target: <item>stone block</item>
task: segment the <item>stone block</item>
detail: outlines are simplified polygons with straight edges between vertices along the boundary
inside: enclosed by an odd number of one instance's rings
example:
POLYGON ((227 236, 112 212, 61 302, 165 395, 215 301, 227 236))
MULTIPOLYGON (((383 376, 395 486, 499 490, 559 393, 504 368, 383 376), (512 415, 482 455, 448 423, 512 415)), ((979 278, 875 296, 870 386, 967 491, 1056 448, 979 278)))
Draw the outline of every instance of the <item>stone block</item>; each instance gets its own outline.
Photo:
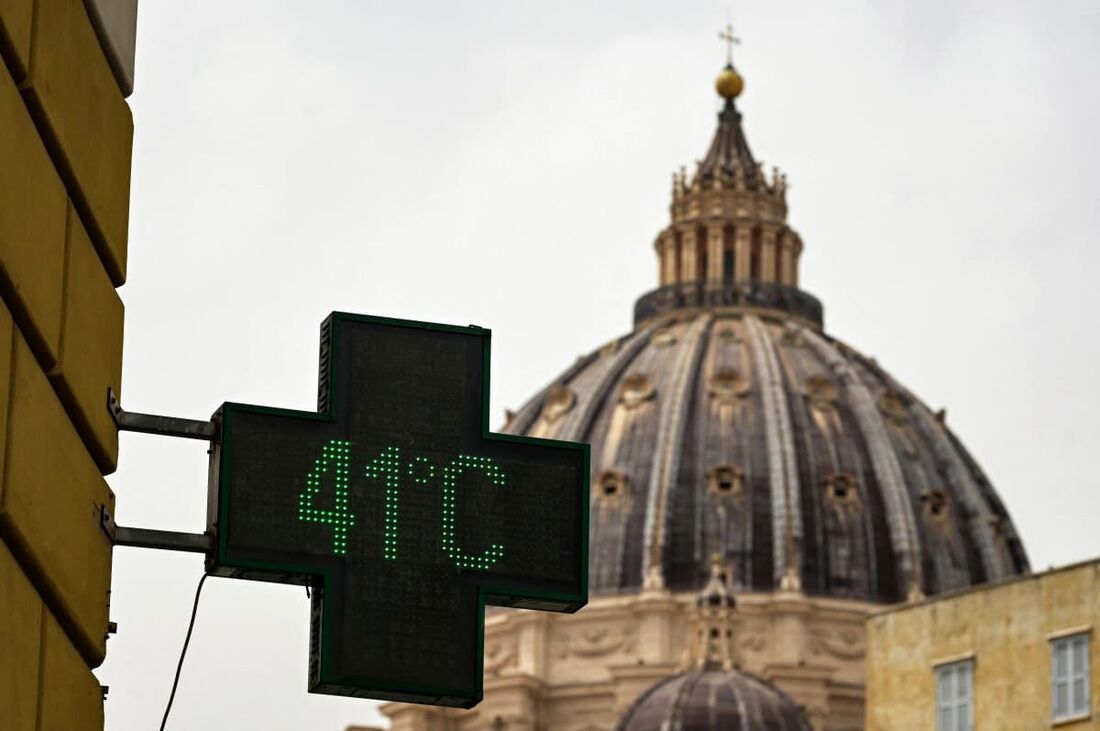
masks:
POLYGON ((133 118, 108 64, 83 3, 79 0, 51 0, 38 3, 33 31, 31 63, 25 82, 20 86, 55 163, 114 284, 119 287, 125 279, 133 118))
POLYGON ((95 666, 102 662, 105 652, 112 545, 100 526, 99 510, 103 505, 113 512, 114 498, 55 393, 20 334, 16 330, 12 342, 10 401, 2 486, 0 490, 0 533, 24 560, 24 569, 33 576, 50 610, 65 626, 88 665, 95 666))
POLYGON ((0 216, 0 293, 46 368, 53 366, 59 344, 64 266, 65 224, 67 205, 65 189, 41 141, 15 84, 6 73, 0 73, 0 216))
POLYGON ((38 694, 39 666, 43 605, 35 590, 6 545, 0 540, 0 603, 3 608, 3 619, 0 623, 0 645, 3 649, 3 660, 0 664, 0 717, 3 721, 3 728, 12 731, 35 731, 38 694))
POLYGON ((0 0, 0 52, 12 75, 17 82, 22 80, 26 73, 29 60, 33 11, 33 0, 0 0))
POLYGON ((106 407, 106 395, 109 387, 120 394, 123 335, 123 306, 74 209, 70 206, 61 341, 56 367, 50 377, 102 472, 106 474, 114 470, 117 461, 118 441, 117 428, 106 407))
POLYGON ((43 618, 41 661, 40 716, 38 728, 42 730, 87 731, 102 731, 104 724, 103 702, 99 682, 89 669, 56 620, 47 610, 43 618))

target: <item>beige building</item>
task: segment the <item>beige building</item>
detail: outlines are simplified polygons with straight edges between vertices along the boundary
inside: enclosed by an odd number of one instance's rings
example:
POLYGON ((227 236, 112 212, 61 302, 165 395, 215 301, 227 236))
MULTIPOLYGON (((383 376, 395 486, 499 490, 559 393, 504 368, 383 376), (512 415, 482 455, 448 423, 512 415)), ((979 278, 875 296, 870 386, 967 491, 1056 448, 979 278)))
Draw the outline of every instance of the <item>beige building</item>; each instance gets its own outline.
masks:
POLYGON ((1009 579, 976 589, 959 591, 931 600, 886 609, 873 614, 868 623, 867 693, 868 727, 871 731, 985 729, 1096 729, 1093 701, 1100 693, 1100 682, 1093 671, 1099 658, 1092 633, 1100 623, 1100 559, 1034 575, 1009 579))
MULTIPOLYGON (((947 426, 944 412, 931 410, 876 362, 824 331, 822 303, 798 286, 803 239, 788 223, 785 176, 759 162, 749 147, 736 103, 745 83, 730 63, 716 81, 721 105, 714 139, 695 169, 674 174, 669 225, 655 237, 658 287, 636 301, 634 328, 586 354, 508 418, 505 432, 591 443, 590 604, 575 615, 492 610, 485 625, 485 701, 470 711, 398 704, 383 707, 395 731, 635 731, 653 729, 751 729, 849 731, 864 728, 867 678, 866 618, 888 606, 1027 574, 1029 564, 1012 522, 984 473, 947 426)), ((879 729, 910 728, 883 722, 879 729)))

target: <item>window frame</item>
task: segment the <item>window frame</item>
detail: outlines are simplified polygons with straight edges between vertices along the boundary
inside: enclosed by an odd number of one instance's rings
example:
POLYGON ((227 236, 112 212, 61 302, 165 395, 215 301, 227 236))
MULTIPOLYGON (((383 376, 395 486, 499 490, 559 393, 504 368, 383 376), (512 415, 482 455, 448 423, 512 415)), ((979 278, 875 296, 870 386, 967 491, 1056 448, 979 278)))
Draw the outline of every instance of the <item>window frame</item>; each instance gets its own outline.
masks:
POLYGON ((1085 630, 1059 634, 1049 638, 1050 650, 1050 720, 1054 724, 1085 719, 1091 717, 1091 631, 1085 630), (1059 687, 1065 688, 1066 708, 1059 713, 1057 705, 1059 687), (1065 674, 1058 673, 1059 650, 1065 648, 1065 674), (1082 681, 1082 698, 1078 698, 1073 686, 1077 680, 1082 681), (1076 657, 1075 649, 1082 644, 1084 649, 1080 657, 1076 657), (1075 705, 1075 699, 1081 703, 1075 705), (1077 666, 1081 659, 1081 667, 1077 666))
POLYGON ((948 662, 939 663, 934 666, 935 698, 935 731, 973 731, 975 727, 975 660, 973 655, 948 662), (966 696, 960 697, 958 691, 959 686, 958 681, 959 675, 965 670, 966 681, 966 696), (958 716, 960 709, 965 709, 965 727, 960 727, 958 716), (945 680, 951 684, 952 690, 950 699, 943 691, 945 680), (944 714, 946 710, 952 720, 948 723, 944 724, 944 714))

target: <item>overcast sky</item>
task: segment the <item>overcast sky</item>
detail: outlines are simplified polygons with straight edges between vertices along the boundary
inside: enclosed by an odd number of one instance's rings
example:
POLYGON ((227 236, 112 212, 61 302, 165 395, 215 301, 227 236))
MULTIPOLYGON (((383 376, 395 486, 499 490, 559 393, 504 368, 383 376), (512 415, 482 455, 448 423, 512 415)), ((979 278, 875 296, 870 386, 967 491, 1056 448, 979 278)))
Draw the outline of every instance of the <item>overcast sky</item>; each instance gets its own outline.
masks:
MULTIPOLYGON (((715 126, 712 80, 725 58, 716 34, 727 19, 726 2, 535 2, 417 3, 142 0, 138 27, 134 155, 122 402, 128 410, 206 418, 225 400, 313 410, 316 397, 318 325, 331 310, 342 310, 493 328, 493 419, 519 404, 585 352, 630 329, 633 299, 657 284, 653 237, 667 221, 671 171, 702 156, 715 126)), ((1095 2, 768 2, 735 3, 736 62, 747 83, 740 104, 753 153, 789 173, 790 222, 805 239, 801 284, 824 302, 827 331, 878 361, 948 420, 1004 497, 1036 569, 1100 556, 1098 453, 1100 446, 1095 287, 1100 226, 1100 16, 1095 2)), ((373 703, 306 694, 308 602, 301 588, 212 578, 207 585, 169 728, 324 730, 376 719, 373 703)), ((106 706, 108 731, 145 731, 159 723, 202 564, 198 555, 120 548, 115 553, 111 617, 120 624, 98 677, 112 688, 106 706)), ((110 477, 122 525, 201 532, 205 527, 206 444, 124 433, 118 473, 110 477)))

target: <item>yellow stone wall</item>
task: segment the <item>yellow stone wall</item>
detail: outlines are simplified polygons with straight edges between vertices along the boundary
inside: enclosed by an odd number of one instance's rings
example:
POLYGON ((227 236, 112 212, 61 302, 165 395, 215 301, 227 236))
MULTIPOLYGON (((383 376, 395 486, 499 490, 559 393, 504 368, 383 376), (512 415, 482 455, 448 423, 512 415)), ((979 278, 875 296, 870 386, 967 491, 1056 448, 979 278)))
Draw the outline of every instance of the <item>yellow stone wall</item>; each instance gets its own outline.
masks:
POLYGON ((1051 728, 1051 638, 1071 631, 1090 630, 1091 718, 1055 725, 1061 731, 1098 728, 1097 701, 1100 696, 1100 658, 1095 631, 1100 621, 1100 560, 1089 562, 879 612, 868 620, 867 728, 871 731, 935 731, 935 666, 952 660, 973 657, 974 719, 976 729, 1018 729, 1022 731, 1051 728))
POLYGON ((116 468, 118 436, 106 409, 107 388, 120 389, 124 308, 115 288, 125 281, 133 118, 114 70, 95 26, 82 0, 0 0, 0 416, 0 692, 0 727, 6 731, 103 729, 101 687, 91 670, 103 661, 106 649, 112 546, 100 526, 100 509, 113 510, 113 495, 102 477, 116 468))

